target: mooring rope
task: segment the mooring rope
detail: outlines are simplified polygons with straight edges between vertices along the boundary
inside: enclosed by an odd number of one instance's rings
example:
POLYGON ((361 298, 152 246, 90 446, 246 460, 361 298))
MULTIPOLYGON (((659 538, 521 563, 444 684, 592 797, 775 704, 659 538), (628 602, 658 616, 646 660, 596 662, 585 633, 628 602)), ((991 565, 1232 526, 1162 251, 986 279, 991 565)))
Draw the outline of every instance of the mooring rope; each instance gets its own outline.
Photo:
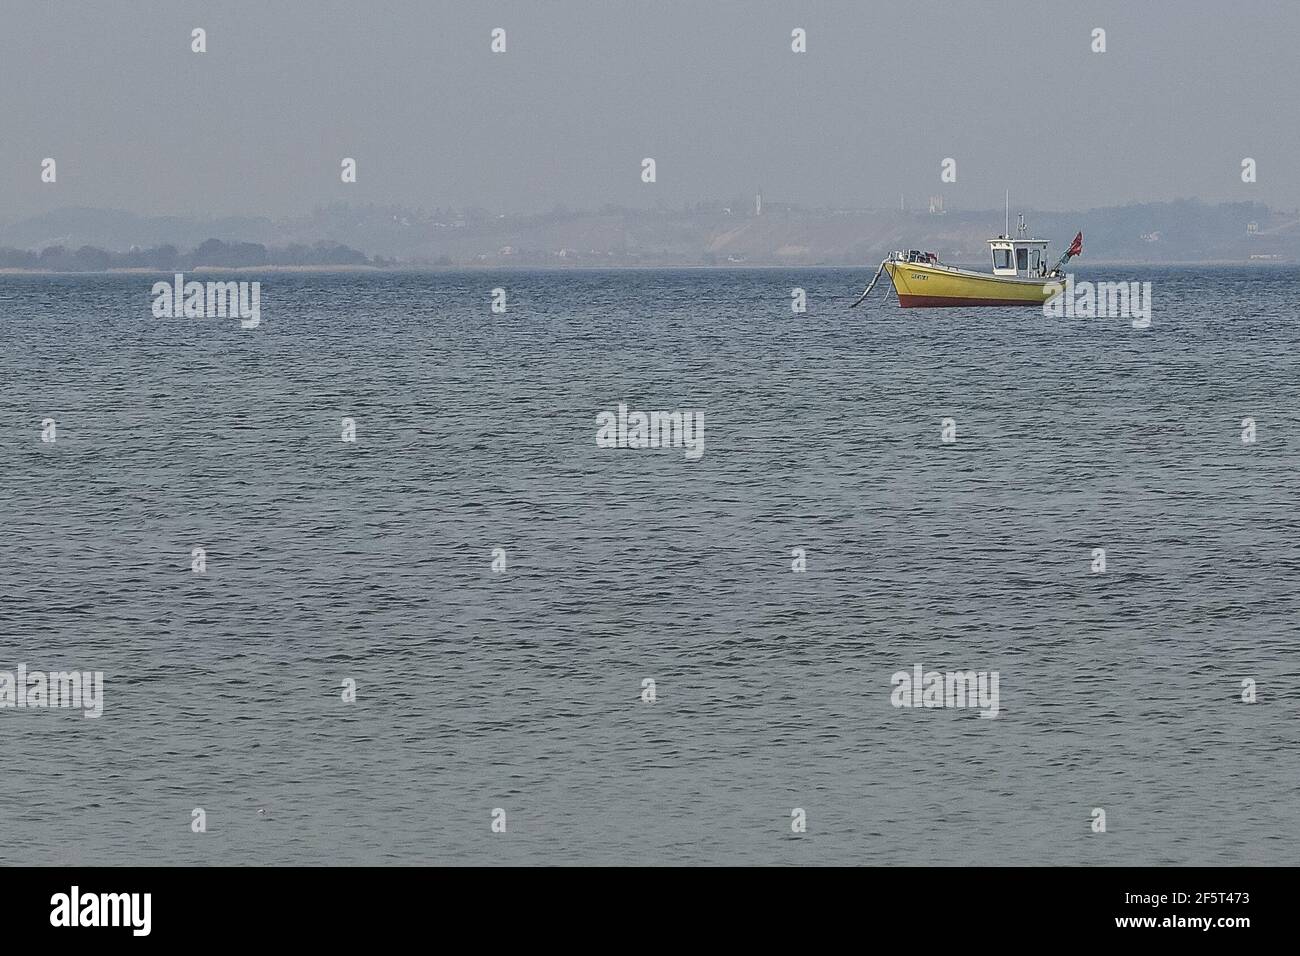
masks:
POLYGON ((860 304, 867 296, 870 292, 883 272, 885 265, 889 260, 887 257, 881 264, 877 272, 862 294, 858 297, 859 298, 848 307, 853 309, 860 304))

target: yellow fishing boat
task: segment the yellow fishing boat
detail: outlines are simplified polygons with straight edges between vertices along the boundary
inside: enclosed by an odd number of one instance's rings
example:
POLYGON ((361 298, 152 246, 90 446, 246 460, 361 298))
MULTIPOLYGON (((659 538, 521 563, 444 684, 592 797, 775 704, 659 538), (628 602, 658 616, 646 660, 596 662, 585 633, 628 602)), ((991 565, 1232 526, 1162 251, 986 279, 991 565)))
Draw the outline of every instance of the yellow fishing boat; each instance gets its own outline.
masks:
POLYGON ((1038 306, 1062 293, 1062 266, 1082 251, 1082 232, 1078 234, 1068 250, 1054 266, 1048 268, 1046 251, 1049 241, 1029 237, 1021 215, 1017 238, 1005 234, 987 240, 992 256, 992 274, 945 265, 933 253, 914 250, 893 252, 882 263, 877 273, 853 307, 865 299, 883 271, 888 274, 897 294, 900 308, 971 306, 1038 306))

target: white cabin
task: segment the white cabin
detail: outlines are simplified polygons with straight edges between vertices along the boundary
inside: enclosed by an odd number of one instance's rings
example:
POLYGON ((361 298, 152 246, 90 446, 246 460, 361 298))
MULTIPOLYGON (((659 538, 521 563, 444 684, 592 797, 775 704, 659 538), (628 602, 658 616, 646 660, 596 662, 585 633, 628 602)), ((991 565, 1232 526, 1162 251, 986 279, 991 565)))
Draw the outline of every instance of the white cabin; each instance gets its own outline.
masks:
POLYGON ((1046 249, 1050 241, 1026 238, 1010 239, 1006 237, 997 237, 989 240, 993 263, 993 274, 997 276, 1032 278, 1046 276, 1048 267, 1046 249))
POLYGON ((1020 215, 1018 226, 1018 234, 1016 238, 1004 235, 987 240, 990 245, 993 263, 993 274, 997 276, 1035 278, 1047 276, 1049 269, 1046 252, 1049 240, 1028 238, 1023 215, 1020 215))

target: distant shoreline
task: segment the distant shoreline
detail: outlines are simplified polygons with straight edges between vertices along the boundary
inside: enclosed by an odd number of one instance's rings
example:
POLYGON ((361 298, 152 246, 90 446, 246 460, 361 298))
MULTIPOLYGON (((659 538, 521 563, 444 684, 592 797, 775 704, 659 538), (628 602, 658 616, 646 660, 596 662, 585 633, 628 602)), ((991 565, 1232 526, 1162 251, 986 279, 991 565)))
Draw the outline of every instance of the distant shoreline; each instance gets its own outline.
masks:
MULTIPOLYGON (((0 275, 62 276, 113 275, 171 276, 178 272, 188 275, 218 275, 234 273, 321 274, 374 273, 378 274, 405 273, 439 274, 446 273, 607 272, 689 271, 696 272, 764 272, 872 270, 879 264, 869 262, 836 265, 774 264, 724 264, 670 263, 649 265, 562 265, 484 264, 426 265, 420 264, 375 266, 371 265, 281 265, 221 267, 205 266, 182 269, 133 267, 102 270, 58 270, 0 267, 0 275)), ((1115 259, 1087 261, 1080 264, 1083 271, 1098 268, 1288 268, 1300 267, 1300 260, 1240 260, 1136 261, 1115 259)), ((953 262, 947 265, 982 270, 986 263, 953 262)))
MULTIPOLYGON (((675 209, 610 207, 574 212, 562 209, 539 215, 492 215, 481 210, 418 210, 389 206, 333 204, 291 220, 140 216, 125 211, 72 207, 0 225, 0 273, 166 273, 189 264, 216 273, 291 273, 532 271, 680 269, 874 269, 892 249, 932 250, 947 264, 989 268, 988 240, 993 229, 1005 229, 1004 211, 826 210, 770 201, 756 207, 713 201, 675 209)), ((1067 238, 1082 232, 1084 251, 1076 269, 1300 265, 1300 210, 1279 210, 1257 202, 1207 204, 1191 199, 1059 213, 1031 211, 1035 234, 1050 241, 1049 258, 1064 249, 1067 238)))
POLYGON ((173 275, 178 271, 186 274, 244 272, 313 272, 317 273, 334 272, 373 272, 412 271, 404 267, 395 266, 345 265, 309 266, 286 265, 238 266, 227 267, 207 266, 189 267, 185 269, 136 267, 95 270, 61 270, 0 267, 0 275, 173 275))

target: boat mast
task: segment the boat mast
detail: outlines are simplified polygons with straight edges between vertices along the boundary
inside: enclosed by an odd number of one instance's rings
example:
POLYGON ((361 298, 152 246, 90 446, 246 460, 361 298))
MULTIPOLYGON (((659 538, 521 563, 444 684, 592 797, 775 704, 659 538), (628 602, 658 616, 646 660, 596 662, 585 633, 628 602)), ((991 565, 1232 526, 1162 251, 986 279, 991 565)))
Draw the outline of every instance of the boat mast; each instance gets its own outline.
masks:
POLYGON ((1005 194, 1004 217, 1004 238, 1009 238, 1009 188, 1005 194))

